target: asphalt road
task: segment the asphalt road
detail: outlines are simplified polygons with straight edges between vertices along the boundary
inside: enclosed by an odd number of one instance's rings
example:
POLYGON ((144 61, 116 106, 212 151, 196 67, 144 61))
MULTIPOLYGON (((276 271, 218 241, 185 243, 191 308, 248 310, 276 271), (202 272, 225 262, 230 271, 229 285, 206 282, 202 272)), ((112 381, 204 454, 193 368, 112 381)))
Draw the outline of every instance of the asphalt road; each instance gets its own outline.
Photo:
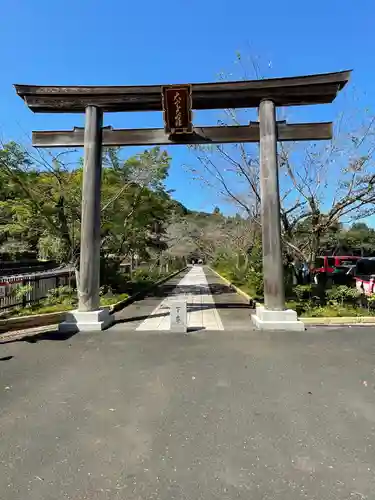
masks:
POLYGON ((68 499, 187 500, 210 499, 283 500, 369 500, 374 498, 375 484, 375 380, 374 373, 375 333, 373 328, 344 328, 310 329, 303 333, 265 333, 254 331, 249 324, 249 312, 245 303, 209 273, 209 280, 224 327, 222 331, 196 331, 186 335, 167 332, 136 331, 136 327, 179 280, 161 288, 155 297, 149 297, 118 315, 119 324, 106 332, 76 335, 63 341, 52 332, 38 338, 1 344, 0 369, 0 499, 56 500, 68 499))

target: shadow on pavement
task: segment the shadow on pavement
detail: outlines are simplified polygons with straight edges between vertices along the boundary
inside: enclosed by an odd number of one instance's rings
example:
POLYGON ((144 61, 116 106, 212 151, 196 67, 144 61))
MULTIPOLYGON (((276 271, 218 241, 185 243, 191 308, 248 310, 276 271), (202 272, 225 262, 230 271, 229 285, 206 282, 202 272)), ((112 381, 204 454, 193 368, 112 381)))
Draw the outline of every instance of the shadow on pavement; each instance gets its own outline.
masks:
MULTIPOLYGON (((221 303, 217 304, 202 304, 204 305, 196 304, 188 304, 187 308, 188 312, 191 311, 207 310, 212 309, 244 309, 253 310, 250 304, 243 303, 221 303)), ((129 317, 116 320, 115 324, 127 323, 135 321, 143 321, 151 317, 164 317, 169 315, 169 311, 160 313, 143 315, 129 317)))
POLYGON ((206 328, 203 326, 199 326, 201 327, 188 327, 187 332, 188 333, 194 333, 200 331, 204 331, 206 328))
POLYGON ((57 330, 52 330, 33 334, 31 335, 27 335, 21 336, 15 339, 10 338, 9 340, 5 339, 0 342, 0 344, 6 344, 18 342, 36 343, 43 340, 58 341, 64 341, 68 340, 78 332, 70 333, 64 333, 57 330))
POLYGON ((171 295, 180 294, 184 294, 199 295, 203 292, 212 294, 213 295, 235 293, 229 286, 222 284, 198 285, 162 285, 157 289, 150 292, 147 296, 162 298, 171 295))
POLYGON ((8 356, 0 358, 0 361, 8 361, 14 358, 14 356, 8 356))
POLYGON ((115 324, 129 323, 135 321, 143 321, 151 317, 153 318, 158 317, 163 317, 168 315, 170 313, 157 313, 159 314, 154 314, 135 316, 127 318, 120 319, 115 321, 115 324))

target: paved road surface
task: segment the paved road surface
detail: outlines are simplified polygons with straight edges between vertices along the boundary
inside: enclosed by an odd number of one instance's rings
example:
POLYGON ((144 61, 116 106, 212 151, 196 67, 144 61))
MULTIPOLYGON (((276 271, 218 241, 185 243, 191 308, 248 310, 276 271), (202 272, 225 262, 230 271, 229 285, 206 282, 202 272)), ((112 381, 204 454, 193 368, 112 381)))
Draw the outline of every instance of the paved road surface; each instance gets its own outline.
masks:
MULTIPOLYGON (((161 301, 176 289, 180 276, 158 290, 157 294, 129 307, 118 315, 119 324, 106 332, 78 335, 59 341, 53 332, 32 341, 1 344, 0 379, 0 499, 57 500, 108 500, 232 499, 261 500, 369 500, 374 498, 375 438, 374 362, 375 346, 374 330, 369 328, 350 328, 310 329, 303 333, 262 333, 253 330, 249 323, 249 310, 244 302, 208 271, 207 278, 223 330, 196 329, 187 335, 139 328, 161 301)), ((196 289, 205 305, 211 301, 203 285, 203 291, 196 289)), ((185 290, 193 294, 191 282, 185 290)))

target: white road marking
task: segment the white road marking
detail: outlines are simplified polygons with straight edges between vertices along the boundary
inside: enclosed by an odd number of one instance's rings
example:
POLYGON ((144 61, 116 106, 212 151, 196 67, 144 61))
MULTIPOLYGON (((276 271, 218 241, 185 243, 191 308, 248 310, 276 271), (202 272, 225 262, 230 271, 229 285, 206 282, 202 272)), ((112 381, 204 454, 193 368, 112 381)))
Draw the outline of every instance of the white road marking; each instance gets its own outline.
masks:
POLYGON ((187 300, 187 323, 188 329, 203 329, 213 331, 224 330, 220 315, 216 309, 214 300, 210 291, 206 276, 202 267, 194 266, 184 277, 178 284, 171 294, 158 305, 146 320, 145 320, 138 326, 137 330, 148 331, 168 331, 170 328, 170 320, 169 316, 170 304, 171 299, 187 300))

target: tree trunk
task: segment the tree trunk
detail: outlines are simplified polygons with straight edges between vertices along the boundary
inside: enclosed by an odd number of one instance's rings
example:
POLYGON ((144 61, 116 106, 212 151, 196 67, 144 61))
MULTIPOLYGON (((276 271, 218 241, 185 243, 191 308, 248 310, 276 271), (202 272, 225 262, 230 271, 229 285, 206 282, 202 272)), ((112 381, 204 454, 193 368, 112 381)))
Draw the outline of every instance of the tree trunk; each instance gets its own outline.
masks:
POLYGON ((244 258, 245 262, 245 269, 249 268, 248 267, 249 261, 249 257, 246 251, 244 258))
POLYGON ((130 278, 132 281, 133 277, 134 261, 133 253, 131 251, 130 256, 130 278))
POLYGON ((163 263, 162 254, 160 254, 159 261, 159 277, 162 273, 162 267, 163 263))
POLYGON ((321 235, 319 231, 313 231, 311 241, 311 242, 310 263, 314 263, 318 255, 319 249, 320 249, 320 245, 321 235))
POLYGON ((236 257, 236 269, 239 270, 240 270, 240 254, 241 253, 237 252, 236 257))
POLYGON ((59 227, 58 227, 63 248, 62 256, 62 260, 64 264, 68 263, 72 258, 73 248, 72 241, 70 235, 69 226, 67 216, 65 212, 65 200, 64 196, 60 196, 58 201, 56 205, 57 211, 57 216, 59 227))

